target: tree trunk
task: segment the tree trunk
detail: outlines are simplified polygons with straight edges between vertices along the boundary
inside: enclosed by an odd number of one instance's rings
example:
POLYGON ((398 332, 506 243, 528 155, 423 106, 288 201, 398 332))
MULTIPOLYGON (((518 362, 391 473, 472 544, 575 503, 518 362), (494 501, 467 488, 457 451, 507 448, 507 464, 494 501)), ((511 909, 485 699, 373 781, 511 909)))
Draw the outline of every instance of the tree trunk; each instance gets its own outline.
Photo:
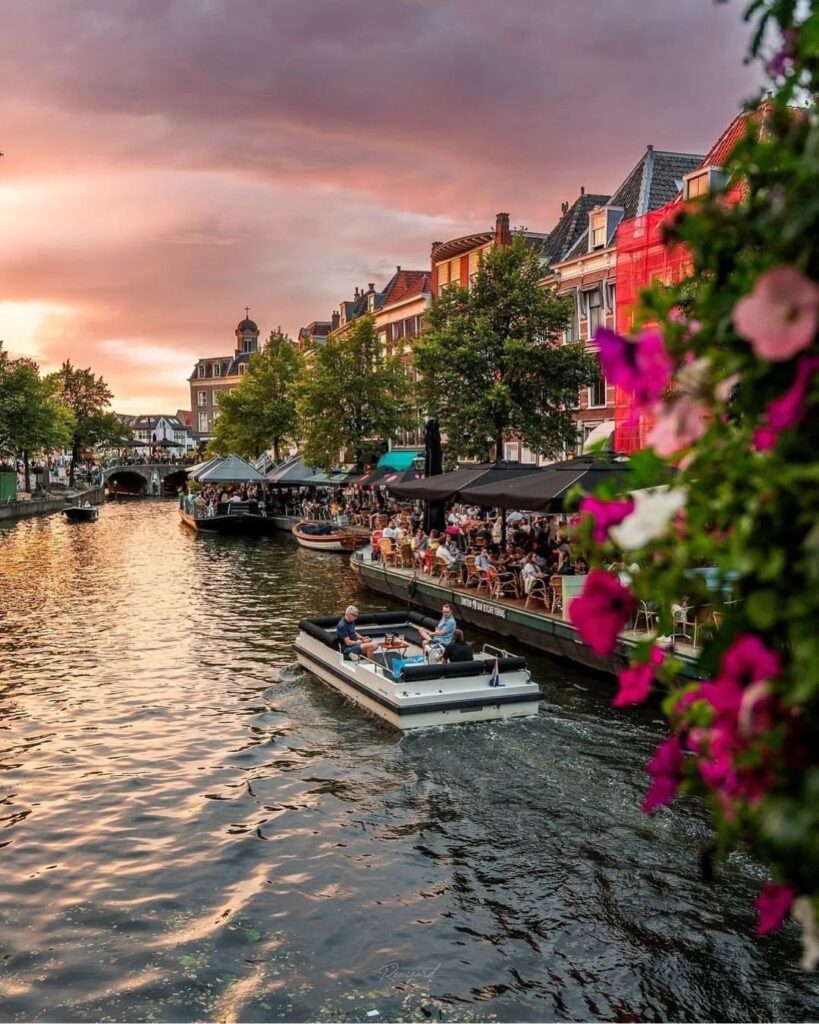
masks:
POLYGON ((276 437, 273 442, 274 458, 276 462, 280 462, 280 440, 276 437))
POLYGON ((503 443, 504 429, 501 425, 496 425, 496 436, 495 443, 496 447, 495 456, 495 461, 498 462, 503 459, 503 443))
POLYGON ((23 450, 24 474, 25 489, 27 493, 31 493, 30 476, 30 471, 29 454, 27 450, 23 450))
POLYGON ((74 487, 74 478, 77 467, 77 461, 80 457, 80 445, 76 443, 72 445, 71 456, 71 468, 69 471, 69 486, 74 487))

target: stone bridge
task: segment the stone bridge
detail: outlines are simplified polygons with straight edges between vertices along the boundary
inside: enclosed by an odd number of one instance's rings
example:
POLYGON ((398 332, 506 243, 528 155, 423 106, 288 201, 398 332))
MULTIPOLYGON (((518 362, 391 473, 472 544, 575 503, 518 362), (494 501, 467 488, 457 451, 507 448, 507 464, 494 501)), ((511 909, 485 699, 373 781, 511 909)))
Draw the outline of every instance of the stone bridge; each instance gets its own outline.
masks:
POLYGON ((111 495, 115 493, 142 496, 152 496, 175 495, 187 478, 187 467, 164 463, 147 463, 149 464, 119 465, 106 466, 103 471, 102 483, 111 495))

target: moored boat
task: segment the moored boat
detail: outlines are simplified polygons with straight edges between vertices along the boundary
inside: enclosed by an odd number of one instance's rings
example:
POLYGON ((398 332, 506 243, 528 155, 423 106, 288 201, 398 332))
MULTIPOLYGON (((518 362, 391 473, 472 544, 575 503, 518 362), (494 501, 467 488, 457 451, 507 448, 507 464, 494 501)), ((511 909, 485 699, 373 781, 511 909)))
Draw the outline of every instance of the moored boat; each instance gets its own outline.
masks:
POLYGON ((218 502, 211 515, 197 510, 193 511, 185 507, 180 507, 179 512, 183 523, 198 533, 215 533, 231 535, 246 535, 255 536, 272 534, 277 528, 272 517, 267 516, 256 501, 234 502, 218 502))
POLYGON ((95 521, 98 517, 98 509, 90 505, 77 505, 64 508, 62 512, 70 521, 95 521))
POLYGON ((292 533, 300 545, 308 549, 336 552, 352 552, 369 541, 367 536, 350 528, 342 527, 330 522, 310 521, 304 520, 293 525, 292 533))
POLYGON ((294 646, 299 663, 358 705, 402 731, 432 726, 515 718, 537 714, 541 693, 537 684, 533 683, 524 658, 511 656, 505 651, 487 646, 470 661, 435 664, 425 664, 419 627, 434 629, 437 622, 414 612, 379 612, 360 615, 356 624, 357 633, 378 639, 383 650, 372 657, 345 658, 338 644, 336 627, 341 615, 301 620, 294 646))

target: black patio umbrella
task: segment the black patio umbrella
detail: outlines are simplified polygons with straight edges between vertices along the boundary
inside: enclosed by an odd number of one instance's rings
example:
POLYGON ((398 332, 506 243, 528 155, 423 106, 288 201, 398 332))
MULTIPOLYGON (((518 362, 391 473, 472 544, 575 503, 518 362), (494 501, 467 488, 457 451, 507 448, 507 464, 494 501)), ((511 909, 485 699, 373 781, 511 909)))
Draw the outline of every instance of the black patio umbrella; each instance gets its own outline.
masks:
POLYGON ((166 448, 181 448, 185 446, 177 442, 170 439, 163 438, 161 441, 156 442, 156 446, 166 448))
POLYGON ((396 483, 387 485, 390 492, 401 498, 420 499, 432 502, 445 502, 456 497, 463 497, 464 489, 482 483, 497 483, 502 486, 517 477, 539 471, 536 466, 507 462, 496 462, 465 466, 453 472, 444 473, 417 481, 396 483))
POLYGON ((618 461, 592 456, 582 456, 575 459, 553 464, 528 475, 506 480, 499 479, 476 481, 460 490, 460 500, 484 506, 540 512, 560 512, 564 510, 564 498, 572 487, 578 485, 586 492, 593 492, 601 481, 609 479, 625 480, 630 472, 628 460, 618 461))
POLYGON ((147 442, 134 438, 128 440, 125 444, 126 447, 136 448, 139 447, 147 447, 149 446, 147 442))
MULTIPOLYGON (((442 475, 442 454, 440 430, 438 419, 434 417, 428 420, 425 426, 425 477, 430 478, 442 475)), ((445 502, 431 501, 425 505, 424 528, 427 533, 434 529, 441 531, 445 526, 445 502)))

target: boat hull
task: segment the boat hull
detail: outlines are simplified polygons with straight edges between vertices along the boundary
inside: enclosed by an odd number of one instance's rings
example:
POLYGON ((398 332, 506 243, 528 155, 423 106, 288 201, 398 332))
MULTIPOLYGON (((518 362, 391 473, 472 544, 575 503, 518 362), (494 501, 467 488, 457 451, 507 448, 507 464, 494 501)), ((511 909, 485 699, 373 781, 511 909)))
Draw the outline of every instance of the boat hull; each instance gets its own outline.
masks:
POLYGON ((312 525, 302 521, 292 525, 292 534, 301 546, 308 549, 338 553, 350 553, 367 542, 367 538, 348 530, 341 529, 325 534, 308 532, 304 527, 312 525))
POLYGON ((61 510, 68 520, 76 522, 83 522, 96 521, 98 517, 98 508, 93 508, 70 507, 61 510))
POLYGON ((272 519, 264 516, 243 513, 212 516, 214 517, 195 517, 180 507, 180 518, 184 524, 198 533, 227 535, 232 536, 261 536, 272 535, 278 529, 272 519))

